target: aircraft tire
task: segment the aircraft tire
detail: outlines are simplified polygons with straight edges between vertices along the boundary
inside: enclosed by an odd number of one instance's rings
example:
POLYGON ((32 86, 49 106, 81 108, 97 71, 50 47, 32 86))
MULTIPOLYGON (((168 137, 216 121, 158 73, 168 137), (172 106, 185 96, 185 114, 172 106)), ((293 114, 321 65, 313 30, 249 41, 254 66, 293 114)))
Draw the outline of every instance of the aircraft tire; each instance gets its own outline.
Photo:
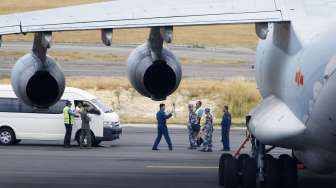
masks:
POLYGON ((241 187, 244 188, 256 188, 256 180, 257 168, 257 164, 255 160, 251 158, 245 158, 244 161, 243 165, 242 163, 241 176, 241 187))
POLYGON ((297 188, 298 186, 298 172, 295 159, 291 157, 288 155, 282 155, 279 157, 280 173, 280 174, 282 185, 283 188, 297 188))
POLYGON ((247 154, 243 154, 239 155, 239 156, 237 160, 238 160, 238 170, 241 172, 243 168, 244 164, 246 161, 246 160, 250 159, 250 156, 247 154))
POLYGON ((265 154, 267 155, 264 155, 264 159, 265 161, 269 159, 273 159, 275 158, 271 155, 269 154, 265 154))
POLYGON ((239 183, 238 170, 238 162, 235 158, 231 156, 232 157, 228 157, 225 161, 225 167, 223 172, 224 184, 224 188, 237 188, 239 183))
POLYGON ((219 169, 218 173, 219 179, 219 184, 220 186, 224 186, 224 177, 225 161, 229 158, 233 156, 231 154, 227 154, 225 153, 223 154, 222 155, 219 161, 219 169))
POLYGON ((271 157, 265 157, 264 160, 265 167, 264 168, 264 182, 265 188, 278 188, 280 187, 279 182, 280 184, 280 177, 278 161, 275 158, 271 157))

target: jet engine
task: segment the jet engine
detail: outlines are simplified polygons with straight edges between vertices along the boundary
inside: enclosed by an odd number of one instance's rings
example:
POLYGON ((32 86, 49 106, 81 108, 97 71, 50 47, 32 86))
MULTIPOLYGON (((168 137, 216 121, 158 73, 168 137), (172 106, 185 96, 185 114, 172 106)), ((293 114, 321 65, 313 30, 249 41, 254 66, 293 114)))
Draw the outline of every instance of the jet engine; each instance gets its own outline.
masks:
POLYGON ((54 59, 48 56, 43 64, 39 59, 39 58, 32 53, 24 56, 18 60, 13 69, 11 75, 12 86, 17 97, 26 104, 32 106, 40 108, 47 108, 55 104, 62 96, 65 89, 65 79, 64 74, 59 66, 54 59))
POLYGON ((128 59, 128 77, 131 83, 136 90, 141 94, 154 100, 158 101, 165 100, 167 96, 171 95, 178 87, 180 83, 182 75, 181 66, 178 61, 174 54, 167 48, 163 47, 161 53, 161 57, 156 60, 153 57, 151 49, 149 43, 145 43, 134 50, 130 55, 128 59))

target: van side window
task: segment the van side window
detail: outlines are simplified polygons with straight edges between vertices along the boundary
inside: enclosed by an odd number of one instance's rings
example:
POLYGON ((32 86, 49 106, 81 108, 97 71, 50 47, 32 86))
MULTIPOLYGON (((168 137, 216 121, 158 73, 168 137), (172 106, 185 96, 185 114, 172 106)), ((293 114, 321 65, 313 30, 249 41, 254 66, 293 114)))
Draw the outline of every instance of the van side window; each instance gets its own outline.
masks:
POLYGON ((62 114, 65 106, 66 102, 65 100, 60 100, 62 101, 59 101, 54 105, 50 107, 47 109, 40 109, 29 106, 23 103, 21 103, 22 106, 21 113, 34 113, 51 114, 62 114))
POLYGON ((58 102, 54 105, 52 106, 48 109, 38 109, 25 104, 20 101, 16 98, 0 98, 0 112, 4 112, 21 113, 33 113, 52 114, 61 114, 63 113, 63 109, 65 105, 66 101, 62 100, 58 102))
POLYGON ((20 111, 20 107, 19 102, 17 99, 11 98, 0 98, 0 112, 11 112, 15 113, 20 111))
POLYGON ((49 110, 51 113, 58 114, 63 114, 63 110, 66 105, 66 100, 61 100, 56 103, 56 104, 49 108, 49 110))
POLYGON ((88 105, 90 110, 89 113, 95 114, 99 114, 100 112, 93 104, 87 101, 76 100, 74 101, 76 109, 79 105, 88 105))

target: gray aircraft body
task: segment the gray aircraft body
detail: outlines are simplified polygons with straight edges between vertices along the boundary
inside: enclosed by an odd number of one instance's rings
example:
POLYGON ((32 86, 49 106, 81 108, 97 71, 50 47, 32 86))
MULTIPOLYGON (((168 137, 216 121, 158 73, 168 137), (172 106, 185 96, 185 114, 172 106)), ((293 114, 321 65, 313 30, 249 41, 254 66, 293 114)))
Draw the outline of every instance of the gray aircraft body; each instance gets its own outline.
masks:
POLYGON ((0 35, 15 34, 36 33, 32 52, 19 60, 12 72, 12 85, 19 98, 27 104, 44 108, 54 104, 63 93, 65 81, 63 73, 55 61, 46 54, 51 42, 52 32, 60 31, 100 29, 104 45, 112 45, 113 29, 147 27, 151 28, 148 41, 133 51, 128 61, 128 75, 131 83, 141 94, 154 100, 163 100, 178 88, 182 75, 181 67, 173 53, 169 49, 164 47, 163 43, 172 41, 173 27, 177 26, 252 23, 256 25, 256 33, 260 39, 257 51, 256 75, 258 87, 264 99, 257 107, 250 112, 248 127, 252 134, 253 153, 252 157, 243 155, 237 160, 228 154, 223 154, 220 160, 219 183, 225 187, 237 187, 239 183, 243 187, 255 187, 257 182, 262 182, 268 187, 297 187, 297 179, 296 158, 309 169, 319 173, 332 173, 336 171, 336 102, 336 58, 335 17, 336 0, 181 0, 154 0, 119 0, 108 2, 0 16, 0 35), (271 150, 265 146, 283 147, 293 150, 293 156, 283 155, 276 159, 266 153, 271 150), (238 181, 240 175, 243 181, 238 181))

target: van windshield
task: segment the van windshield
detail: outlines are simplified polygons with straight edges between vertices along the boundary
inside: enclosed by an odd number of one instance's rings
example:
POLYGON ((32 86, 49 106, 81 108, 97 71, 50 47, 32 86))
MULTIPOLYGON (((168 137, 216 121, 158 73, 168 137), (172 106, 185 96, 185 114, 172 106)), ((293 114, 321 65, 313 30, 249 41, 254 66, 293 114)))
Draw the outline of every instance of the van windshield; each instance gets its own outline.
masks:
POLYGON ((94 104, 103 111, 105 112, 103 113, 112 113, 113 111, 112 109, 107 106, 99 100, 98 99, 94 99, 90 101, 94 104))

